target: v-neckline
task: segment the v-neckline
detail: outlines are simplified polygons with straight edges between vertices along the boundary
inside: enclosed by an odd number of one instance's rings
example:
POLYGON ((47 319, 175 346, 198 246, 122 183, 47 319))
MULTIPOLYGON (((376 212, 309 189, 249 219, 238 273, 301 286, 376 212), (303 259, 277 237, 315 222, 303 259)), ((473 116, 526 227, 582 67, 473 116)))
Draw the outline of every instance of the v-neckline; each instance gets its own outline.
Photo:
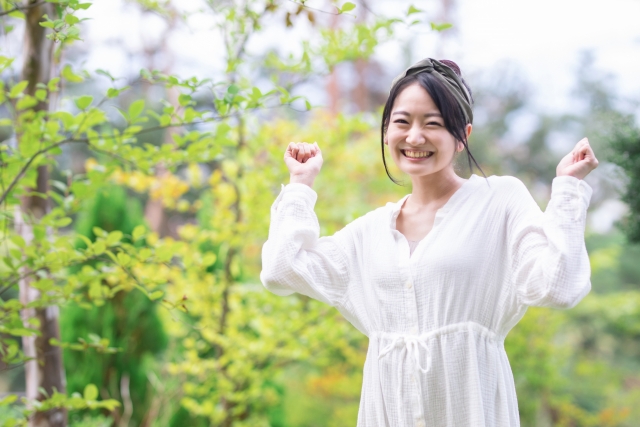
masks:
MULTIPOLYGON (((476 174, 472 174, 450 197, 443 205, 443 206, 436 211, 436 217, 446 212, 450 207, 453 201, 455 201, 472 180, 476 180, 477 176, 476 174)), ((390 225, 392 229, 398 231, 396 225, 396 220, 399 215, 404 204, 408 198, 412 194, 410 193, 404 196, 396 203, 392 212, 391 221, 390 225)), ((424 240, 426 236, 420 240, 424 240)), ((426 234, 429 235, 430 233, 426 234)))

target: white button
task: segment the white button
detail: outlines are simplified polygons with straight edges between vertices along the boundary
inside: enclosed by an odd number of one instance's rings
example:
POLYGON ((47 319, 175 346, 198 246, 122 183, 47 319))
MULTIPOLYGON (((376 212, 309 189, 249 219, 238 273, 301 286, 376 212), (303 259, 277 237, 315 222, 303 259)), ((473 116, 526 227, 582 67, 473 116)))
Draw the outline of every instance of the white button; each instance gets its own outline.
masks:
POLYGON ((418 332, 418 328, 416 327, 412 327, 410 330, 411 333, 413 334, 417 334, 418 332))
POLYGON ((418 420, 416 424, 417 427, 423 427, 425 426, 424 421, 420 420, 418 420))
POLYGON ((413 383, 416 383, 416 378, 415 374, 412 374, 411 378, 413 383))
POLYGON ((406 288, 409 289, 413 288, 411 287, 413 286, 411 281, 408 281, 406 284, 406 288))

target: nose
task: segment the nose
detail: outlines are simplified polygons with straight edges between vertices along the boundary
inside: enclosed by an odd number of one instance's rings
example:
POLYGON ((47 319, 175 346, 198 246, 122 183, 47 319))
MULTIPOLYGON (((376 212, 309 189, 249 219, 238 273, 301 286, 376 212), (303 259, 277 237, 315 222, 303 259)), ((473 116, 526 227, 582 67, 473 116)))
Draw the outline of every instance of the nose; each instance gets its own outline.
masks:
POLYGON ((411 127, 408 132, 406 139, 406 143, 413 145, 420 145, 425 144, 426 140, 423 134, 423 130, 421 126, 416 124, 411 127))

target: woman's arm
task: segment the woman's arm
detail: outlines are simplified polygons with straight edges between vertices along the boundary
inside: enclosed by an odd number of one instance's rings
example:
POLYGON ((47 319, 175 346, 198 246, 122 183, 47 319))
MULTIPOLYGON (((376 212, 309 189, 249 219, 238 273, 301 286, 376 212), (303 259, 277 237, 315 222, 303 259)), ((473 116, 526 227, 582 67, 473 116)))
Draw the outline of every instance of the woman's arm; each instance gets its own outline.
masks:
POLYGON ((300 293, 335 306, 344 297, 349 279, 349 265, 347 253, 354 239, 353 224, 349 225, 332 236, 319 238, 319 225, 313 208, 317 197, 316 193, 309 186, 298 183, 292 183, 283 188, 271 209, 271 220, 268 239, 262 250, 262 270, 260 276, 263 285, 272 292, 279 295, 288 295, 294 292, 300 293))
POLYGON ((592 192, 592 188, 581 179, 597 166, 597 161, 587 140, 584 139, 577 144, 573 151, 563 158, 557 169, 558 176, 553 180, 551 200, 543 214, 522 182, 516 179, 512 186, 508 207, 509 246, 512 262, 512 275, 519 301, 524 305, 569 308, 577 304, 590 290, 590 264, 584 241, 584 232, 586 221, 586 213, 592 192))
POLYGON ((285 161, 291 173, 291 183, 283 188, 271 208, 271 219, 268 239, 262 249, 262 270, 260 276, 262 282, 267 289, 279 295, 287 295, 297 292, 330 304, 336 305, 344 295, 349 281, 349 265, 347 253, 355 238, 355 226, 351 224, 332 236, 320 238, 318 221, 314 211, 317 194, 312 188, 313 182, 322 165, 322 156, 318 144, 290 143, 285 154, 285 161))

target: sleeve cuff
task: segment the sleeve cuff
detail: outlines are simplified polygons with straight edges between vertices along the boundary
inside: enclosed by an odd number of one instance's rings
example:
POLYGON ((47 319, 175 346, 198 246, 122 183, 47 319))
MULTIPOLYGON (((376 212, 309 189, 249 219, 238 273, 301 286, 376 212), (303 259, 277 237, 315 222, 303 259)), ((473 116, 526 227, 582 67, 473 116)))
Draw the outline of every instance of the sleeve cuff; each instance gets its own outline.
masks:
POLYGON ((291 200, 303 200, 306 205, 312 210, 314 209, 317 198, 317 193, 312 188, 305 184, 297 183, 290 183, 286 185, 282 184, 280 193, 277 197, 272 207, 277 210, 278 205, 283 199, 284 201, 291 200))
POLYGON ((553 179, 551 195, 552 199, 556 195, 563 198, 577 199, 581 201, 585 208, 589 205, 593 191, 592 187, 583 180, 570 176, 558 176, 553 179))

